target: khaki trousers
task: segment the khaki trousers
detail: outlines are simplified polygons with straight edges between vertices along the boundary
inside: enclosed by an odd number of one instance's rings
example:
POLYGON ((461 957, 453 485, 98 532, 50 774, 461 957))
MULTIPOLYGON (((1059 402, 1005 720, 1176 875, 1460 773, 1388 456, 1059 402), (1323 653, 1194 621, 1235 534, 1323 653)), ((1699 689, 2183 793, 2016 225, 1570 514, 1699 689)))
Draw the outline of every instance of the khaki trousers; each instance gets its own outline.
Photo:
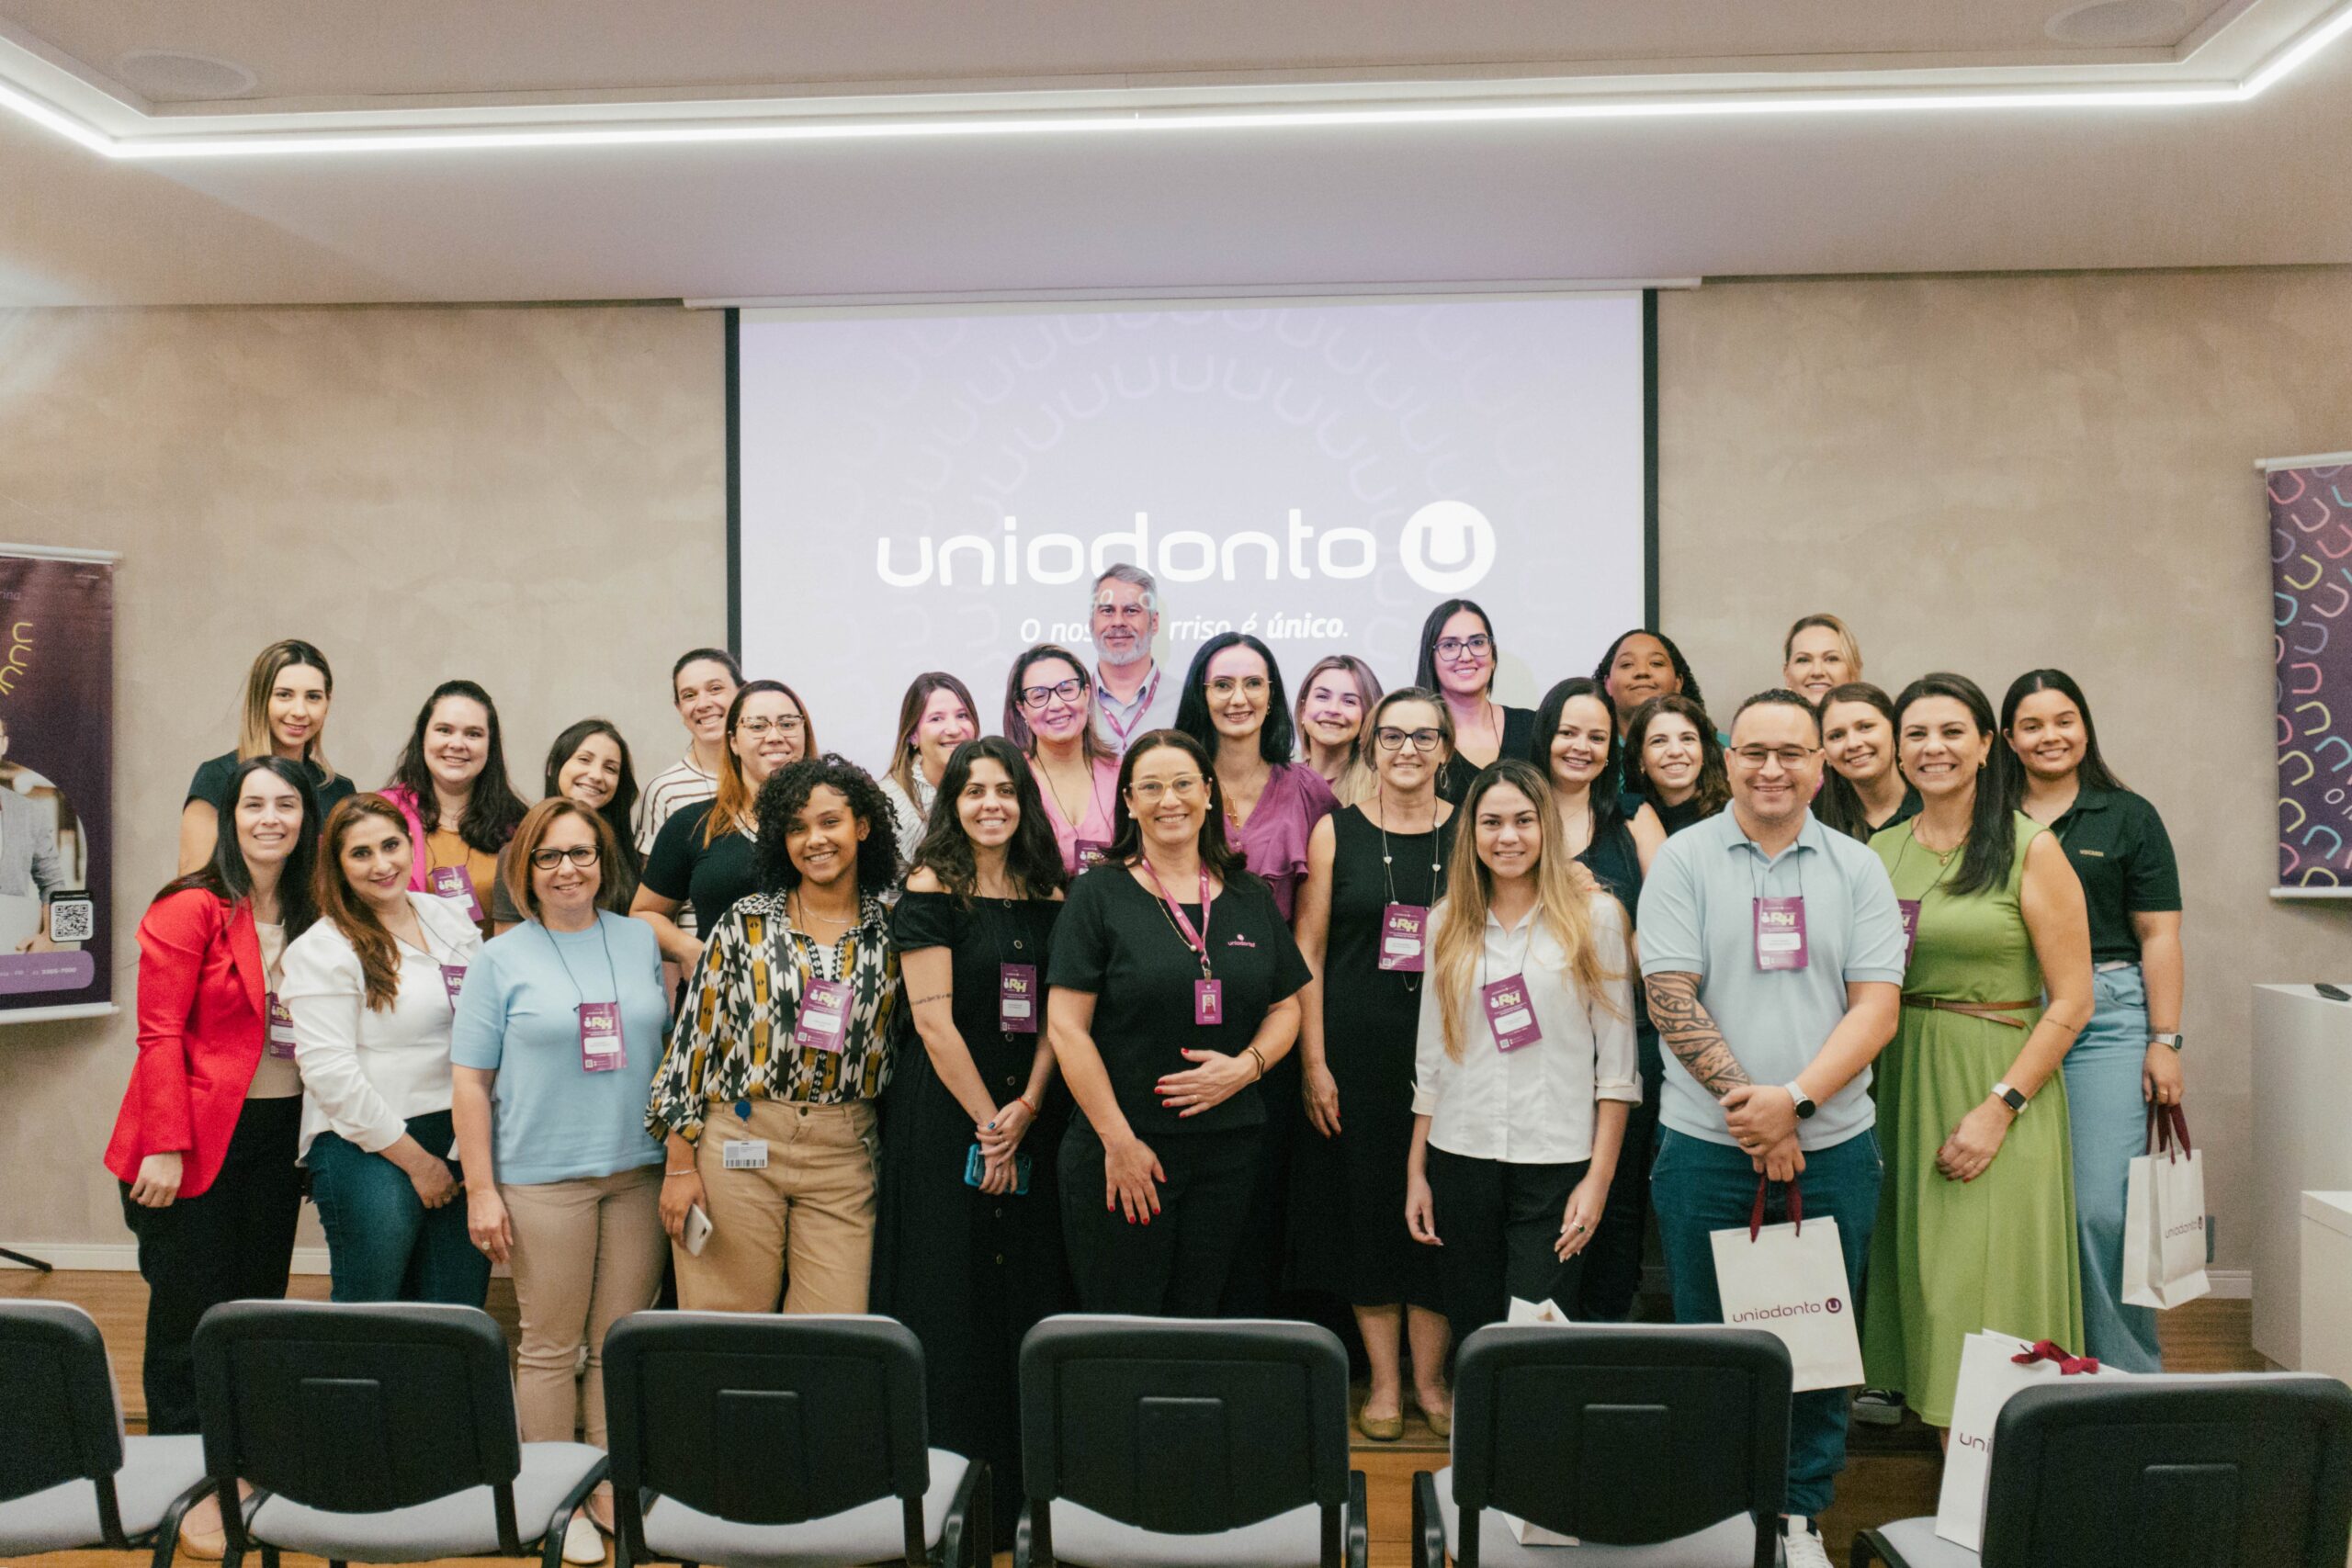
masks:
POLYGON ((525 1441, 571 1441, 582 1406, 587 1441, 601 1449, 607 1441, 601 1349, 609 1330, 623 1315, 652 1306, 661 1288, 666 1240, 659 1216, 661 1166, 652 1164, 604 1177, 499 1187, 514 1231, 511 1264, 520 1318, 516 1389, 519 1422, 525 1441), (575 1383, 583 1342, 586 1353, 584 1380, 575 1383))
POLYGON ((695 1156, 712 1232, 699 1258, 675 1249, 680 1306, 688 1310, 773 1312, 782 1289, 784 1312, 794 1314, 861 1314, 866 1311, 876 1214, 876 1111, 869 1101, 828 1106, 754 1099, 747 1122, 731 1103, 711 1102, 695 1156), (767 1166, 760 1169, 725 1169, 724 1144, 752 1139, 766 1144, 767 1166))

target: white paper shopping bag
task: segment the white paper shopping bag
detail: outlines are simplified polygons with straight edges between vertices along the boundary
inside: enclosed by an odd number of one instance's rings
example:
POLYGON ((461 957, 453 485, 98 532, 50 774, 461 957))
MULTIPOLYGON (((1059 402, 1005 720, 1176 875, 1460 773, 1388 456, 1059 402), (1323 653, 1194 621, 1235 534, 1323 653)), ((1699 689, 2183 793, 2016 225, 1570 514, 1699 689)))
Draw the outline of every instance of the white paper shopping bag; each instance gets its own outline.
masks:
POLYGON ((1793 1392, 1855 1385, 1863 1379, 1852 1298, 1835 1218, 1803 1219, 1801 1190, 1796 1181, 1789 1183, 1789 1223, 1766 1226, 1762 1222, 1768 1179, 1759 1179, 1749 1225, 1711 1233, 1723 1320, 1726 1325, 1764 1328, 1784 1340, 1792 1359, 1793 1392))
POLYGON ((2073 1357, 2049 1340, 2029 1343, 2018 1337, 1986 1330, 1969 1336, 1963 1343, 1936 1524, 1936 1534, 1974 1552, 1981 1550, 1993 1436, 2001 1408, 2018 1391, 2033 1383, 2080 1375, 2113 1378, 2130 1375, 2100 1365, 2095 1359, 2073 1357))
POLYGON ((2206 1215, 2201 1155, 2190 1146, 2183 1112, 2178 1106, 2150 1106, 2148 1152, 2129 1161, 2120 1294, 2124 1303, 2164 1310, 2208 1295, 2206 1215))

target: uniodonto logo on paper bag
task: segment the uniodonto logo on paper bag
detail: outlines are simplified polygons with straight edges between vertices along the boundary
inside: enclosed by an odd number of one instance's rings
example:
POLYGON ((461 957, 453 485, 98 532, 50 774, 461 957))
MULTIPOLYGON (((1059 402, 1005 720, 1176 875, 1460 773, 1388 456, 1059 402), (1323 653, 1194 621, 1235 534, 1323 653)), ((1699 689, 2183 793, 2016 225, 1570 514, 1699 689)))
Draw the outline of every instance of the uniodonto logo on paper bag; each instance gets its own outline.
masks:
POLYGON ((1831 1296, 1816 1301, 1806 1301, 1747 1310, 1734 1315, 1728 1321, 1736 1324, 1826 1314, 1834 1316, 1843 1312, 1842 1299, 1831 1296))
POLYGON ((2205 1218, 2200 1214, 2166 1229, 2163 1235, 2167 1239, 2176 1236, 2201 1232, 2205 1226, 2205 1218))

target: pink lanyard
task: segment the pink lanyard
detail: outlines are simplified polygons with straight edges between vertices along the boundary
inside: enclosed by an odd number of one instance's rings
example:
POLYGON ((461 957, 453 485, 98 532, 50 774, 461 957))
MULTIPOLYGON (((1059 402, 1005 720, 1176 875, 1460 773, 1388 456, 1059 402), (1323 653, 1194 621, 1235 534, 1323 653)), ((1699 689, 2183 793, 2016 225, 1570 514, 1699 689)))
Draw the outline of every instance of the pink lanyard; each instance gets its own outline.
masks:
POLYGON ((1204 935, 1210 924, 1212 904, 1208 874, 1204 863, 1201 867, 1199 876, 1200 901, 1203 908, 1203 919, 1200 930, 1196 931, 1177 903, 1168 895, 1147 857, 1138 857, 1155 890, 1162 899, 1186 944, 1199 959, 1204 976, 1210 973, 1210 963, 1204 935))
POLYGON ((1134 726, 1142 722, 1155 698, 1162 671, 1156 665, 1151 678, 1140 691, 1135 713, 1128 724, 1123 726, 1105 705, 1102 709, 1102 716, 1123 752, 1134 733, 1134 726))

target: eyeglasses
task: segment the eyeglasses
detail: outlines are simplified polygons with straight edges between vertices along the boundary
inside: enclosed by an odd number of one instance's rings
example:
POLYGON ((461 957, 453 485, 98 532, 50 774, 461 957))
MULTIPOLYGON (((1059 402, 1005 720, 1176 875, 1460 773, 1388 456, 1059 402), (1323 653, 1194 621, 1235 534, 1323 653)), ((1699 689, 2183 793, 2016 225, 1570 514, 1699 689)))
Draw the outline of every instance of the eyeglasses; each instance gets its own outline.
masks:
POLYGON ((1490 636, 1479 634, 1465 637, 1446 637, 1439 639, 1434 646, 1438 657, 1453 660, 1464 653, 1482 657, 1491 652, 1494 644, 1490 636))
POLYGON ((1374 731, 1374 741, 1381 750, 1392 752, 1401 750, 1408 741, 1415 751, 1423 752, 1435 749, 1442 739, 1441 731, 1435 728, 1423 728, 1408 731, 1384 725, 1374 731))
POLYGON ((544 871, 555 869, 567 859, 576 867, 582 869, 594 867, 598 862, 598 850, 594 844, 565 848, 545 847, 535 850, 530 856, 530 863, 535 869, 544 871))
POLYGON ((782 736, 798 735, 805 729, 805 719, 798 716, 788 716, 774 719, 757 718, 741 720, 737 727, 739 733, 750 736, 756 739, 765 737, 772 731, 782 736))
POLYGON ((1775 749, 1754 746, 1732 749, 1727 754, 1749 769, 1761 769, 1769 760, 1777 760, 1784 769, 1795 769, 1818 751, 1818 748, 1786 747, 1775 749))
POLYGON ((1023 706, 1033 710, 1041 709, 1053 700, 1057 699, 1065 703, 1075 702, 1088 688, 1081 679, 1072 678, 1049 686, 1043 685, 1022 688, 1019 698, 1023 706))
POLYGON ((1136 782, 1128 785, 1128 793, 1136 805, 1147 807, 1156 806, 1166 795, 1172 794, 1180 801, 1188 803, 1202 796, 1204 792, 1205 780, 1200 775, 1193 774, 1164 782, 1156 780, 1136 782))
POLYGON ((1221 677, 1206 682, 1206 691, 1216 697, 1229 697, 1237 689, 1254 697, 1267 693, 1269 682, 1263 676, 1249 676, 1236 680, 1230 677, 1221 677))

